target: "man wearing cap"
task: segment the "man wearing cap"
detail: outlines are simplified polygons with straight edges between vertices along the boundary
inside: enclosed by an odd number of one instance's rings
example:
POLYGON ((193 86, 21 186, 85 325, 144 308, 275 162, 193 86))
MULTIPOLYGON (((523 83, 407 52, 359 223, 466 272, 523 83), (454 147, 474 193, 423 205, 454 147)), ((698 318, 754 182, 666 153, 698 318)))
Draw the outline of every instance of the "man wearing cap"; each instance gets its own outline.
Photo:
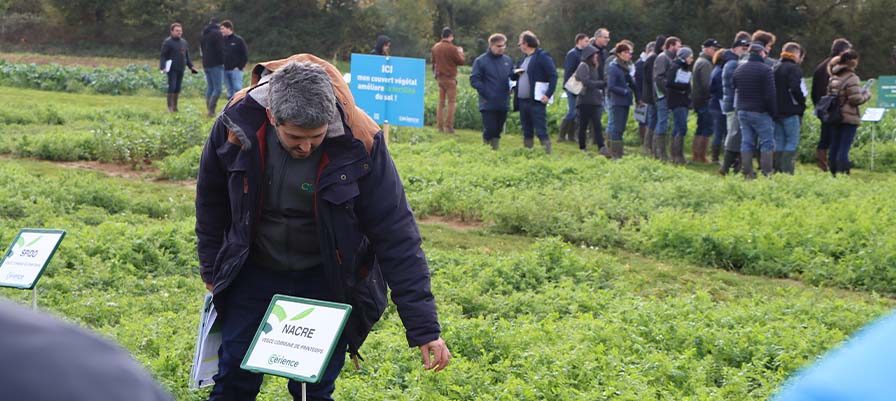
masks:
POLYGON ((720 175, 727 175, 730 170, 735 164, 740 157, 741 135, 740 125, 737 116, 735 108, 735 91, 732 83, 733 75, 739 63, 740 58, 748 53, 749 43, 744 39, 736 39, 731 48, 724 56, 725 61, 722 72, 723 95, 721 108, 726 117, 726 122, 727 134, 724 143, 725 153, 719 171, 720 175))
POLYGON ((668 159, 666 151, 666 135, 669 125, 669 119, 671 112, 668 106, 668 100, 666 94, 667 83, 669 79, 668 74, 673 67, 673 61, 676 57, 677 53, 682 47, 682 43, 680 39, 674 36, 671 36, 666 39, 663 47, 664 51, 658 55, 655 61, 652 72, 656 94, 656 98, 657 120, 653 144, 655 158, 664 161, 668 159))
POLYGON ((768 176, 772 174, 773 162, 773 153, 775 149, 773 115, 777 114, 777 99, 773 70, 764 62, 767 55, 765 43, 755 42, 750 45, 748 61, 737 68, 732 79, 732 84, 735 90, 735 105, 742 132, 741 149, 742 171, 746 179, 755 178, 752 161, 753 153, 758 142, 760 153, 760 167, 764 175, 768 176))
POLYGON ((721 46, 717 40, 710 38, 703 42, 701 53, 695 62, 693 69, 692 82, 692 93, 693 105, 697 118, 697 126, 692 145, 692 158, 695 163, 707 163, 706 154, 709 143, 709 138, 712 134, 712 121, 709 108, 711 78, 713 67, 712 58, 721 46))
POLYGON ((453 44, 454 38, 453 31, 448 26, 442 29, 440 41, 432 47, 432 61, 434 74, 439 86, 439 100, 437 106, 437 125, 439 132, 454 133, 454 123, 457 79, 457 67, 465 63, 463 49, 453 44))
MULTIPOLYGON (((320 381, 307 386, 308 400, 330 400, 347 351, 357 361, 359 348, 387 306, 387 284, 406 332, 408 346, 419 347, 426 369, 442 370, 449 363, 450 353, 442 338, 426 259, 421 248, 421 238, 401 182, 378 126, 357 107, 338 69, 313 55, 302 54, 256 66, 252 72, 252 87, 239 92, 216 119, 202 154, 196 188, 196 230, 201 279, 213 294, 222 336, 219 365, 209 400, 255 400, 264 376, 239 368, 273 295, 278 294, 351 304, 352 312, 320 381)), ((302 384, 291 380, 287 386, 294 399, 302 399, 302 384)))

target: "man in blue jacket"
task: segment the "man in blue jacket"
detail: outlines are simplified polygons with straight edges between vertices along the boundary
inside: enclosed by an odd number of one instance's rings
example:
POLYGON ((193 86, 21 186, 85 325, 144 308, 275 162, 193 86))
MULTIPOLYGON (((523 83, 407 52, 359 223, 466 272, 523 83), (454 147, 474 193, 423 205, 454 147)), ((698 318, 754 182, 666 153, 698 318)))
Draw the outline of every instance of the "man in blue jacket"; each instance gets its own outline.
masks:
POLYGON ((760 168, 765 176, 772 174, 773 160, 773 153, 775 149, 773 116, 777 114, 777 97, 773 70, 765 62, 767 51, 765 45, 759 42, 751 43, 748 61, 736 68, 732 80, 732 84, 735 90, 735 107, 741 130, 741 146, 742 172, 746 179, 755 178, 752 162, 753 153, 758 144, 760 152, 760 168))
POLYGON ((555 90, 558 76, 554 62, 550 55, 540 47, 540 42, 532 31, 523 31, 519 37, 518 45, 524 56, 519 62, 511 78, 517 81, 516 92, 525 147, 531 149, 534 145, 533 135, 537 135, 547 154, 551 154, 551 142, 547 132, 547 125, 546 106, 555 90))
MULTIPOLYGON (((577 123, 576 99, 577 95, 566 90, 568 110, 561 123, 558 142, 568 141, 572 142, 576 141, 577 123)), ((589 39, 587 35, 583 33, 578 33, 575 38, 575 45, 566 54, 564 61, 564 75, 562 84, 565 84, 573 75, 581 61, 581 57, 582 49, 589 44, 589 39)))
MULTIPOLYGON (((240 369, 240 364, 274 293, 351 304, 354 309, 320 382, 308 385, 308 400, 330 400, 347 350, 357 364, 358 349, 386 307, 386 284, 406 329, 408 345, 420 347, 425 368, 439 371, 449 364, 450 353, 442 337, 419 231, 405 197, 403 187, 378 126, 357 108, 339 70, 319 58, 305 54, 258 65, 252 70, 252 86, 239 92, 216 120, 202 154, 196 194, 196 228, 201 278, 212 293, 222 331, 219 368, 209 400, 254 400, 262 384, 262 375, 240 369)), ((301 384, 290 380, 289 389, 294 398, 301 397, 301 384)))
POLYGON ((498 150, 501 132, 506 121, 509 105, 510 88, 508 79, 513 72, 513 60, 505 54, 507 40, 505 35, 497 33, 489 36, 489 50, 475 59, 470 77, 471 86, 479 93, 479 110, 482 116, 483 126, 483 142, 490 145, 493 150, 498 150))

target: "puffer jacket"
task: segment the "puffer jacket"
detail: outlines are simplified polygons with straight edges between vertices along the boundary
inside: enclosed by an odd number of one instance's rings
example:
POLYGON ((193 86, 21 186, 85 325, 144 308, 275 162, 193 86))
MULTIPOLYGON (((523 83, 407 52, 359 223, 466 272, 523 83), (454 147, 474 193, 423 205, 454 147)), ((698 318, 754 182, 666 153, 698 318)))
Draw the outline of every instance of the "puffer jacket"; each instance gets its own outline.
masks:
POLYGON ((684 107, 690 108, 692 101, 691 93, 692 89, 690 81, 686 82, 677 82, 676 79, 679 71, 683 71, 692 72, 692 65, 687 64, 686 60, 681 58, 677 58, 672 61, 672 66, 668 74, 666 88, 668 107, 670 110, 675 108, 684 107))
POLYGON ((606 81, 602 80, 600 76, 600 71, 596 66, 594 67, 584 61, 592 57, 598 50, 593 46, 589 45, 583 49, 581 58, 582 62, 579 65, 574 75, 583 85, 583 90, 576 98, 576 106, 589 105, 602 105, 604 101, 604 90, 607 86, 606 81))
POLYGON ((839 57, 835 57, 829 65, 828 69, 830 76, 829 84, 827 89, 829 94, 838 94, 839 96, 843 118, 842 124, 860 125, 861 121, 861 115, 859 106, 865 103, 870 97, 870 93, 862 91, 860 79, 855 72, 857 65, 857 61, 851 61, 844 64, 839 64, 839 57))
POLYGON ((722 58, 723 60, 721 64, 722 66, 721 78, 723 95, 722 98, 721 110, 726 113, 734 112, 735 96, 735 91, 733 85, 733 75, 738 65, 739 56, 730 49, 724 52, 722 58))

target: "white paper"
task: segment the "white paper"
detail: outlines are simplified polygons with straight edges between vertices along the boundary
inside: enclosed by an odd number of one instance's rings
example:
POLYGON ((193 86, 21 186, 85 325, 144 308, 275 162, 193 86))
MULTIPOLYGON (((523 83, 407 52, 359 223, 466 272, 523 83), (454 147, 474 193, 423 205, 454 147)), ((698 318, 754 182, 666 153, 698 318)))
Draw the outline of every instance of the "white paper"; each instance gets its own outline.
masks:
POLYGON ((682 70, 684 69, 679 69, 676 74, 675 81, 673 82, 680 84, 690 84, 692 74, 690 71, 682 70))
POLYGON ((885 108, 866 108, 865 112, 862 117, 860 121, 869 122, 877 122, 881 121, 883 117, 886 110, 885 108))
POLYGON ((169 72, 172 64, 173 60, 169 59, 165 62, 164 72, 167 73, 169 72))
POLYGON ((540 101, 546 94, 549 88, 549 82, 536 82, 534 90, 534 100, 540 101))
POLYGON ((216 318, 217 314, 212 301, 212 295, 207 293, 200 318, 196 347, 190 377, 189 387, 194 389, 214 385, 213 376, 218 373, 218 351, 222 342, 221 334, 219 325, 216 325, 216 318))
POLYGON ((509 83, 509 88, 512 89, 517 86, 517 82, 516 80, 512 80, 508 79, 509 83))
POLYGON ((809 95, 809 93, 808 88, 806 84, 805 79, 801 78, 800 87, 803 96, 807 98, 809 95))

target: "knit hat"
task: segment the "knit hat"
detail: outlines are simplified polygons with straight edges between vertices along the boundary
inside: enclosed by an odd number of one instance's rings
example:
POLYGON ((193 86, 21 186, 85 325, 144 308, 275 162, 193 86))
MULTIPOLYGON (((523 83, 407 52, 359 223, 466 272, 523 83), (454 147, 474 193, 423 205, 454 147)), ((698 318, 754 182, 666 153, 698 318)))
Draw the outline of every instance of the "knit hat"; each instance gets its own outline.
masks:
POLYGON ((750 46, 749 51, 752 53, 757 53, 762 52, 766 50, 765 45, 760 42, 753 42, 750 46))
POLYGON ((686 59, 694 54, 691 48, 687 47, 683 47, 678 50, 678 51, 676 55, 677 58, 686 59))

